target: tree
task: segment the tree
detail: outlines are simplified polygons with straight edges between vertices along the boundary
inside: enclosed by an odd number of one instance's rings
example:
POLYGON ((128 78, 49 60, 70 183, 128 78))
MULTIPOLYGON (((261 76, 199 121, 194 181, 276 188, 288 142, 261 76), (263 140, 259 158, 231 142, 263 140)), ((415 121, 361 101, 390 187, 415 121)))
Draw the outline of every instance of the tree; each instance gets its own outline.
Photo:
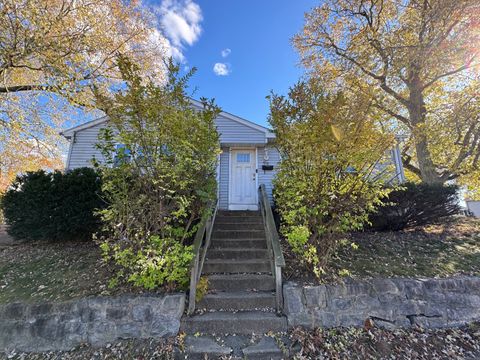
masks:
POLYGON ((167 285, 171 289, 176 286, 185 287, 188 282, 190 260, 193 256, 191 243, 198 221, 206 211, 210 211, 209 203, 216 198, 216 168, 219 151, 219 138, 214 121, 219 111, 212 101, 203 100, 204 108, 199 110, 193 108, 186 94, 186 84, 193 72, 179 78, 179 68, 170 62, 168 66, 168 76, 165 84, 159 85, 140 76, 139 67, 126 58, 120 57, 119 66, 126 85, 125 89, 118 92, 112 97, 99 95, 98 106, 105 110, 109 118, 108 126, 100 135, 98 146, 104 158, 102 163, 97 164, 102 173, 103 189, 108 207, 100 213, 105 226, 101 238, 101 246, 105 257, 118 265, 120 277, 135 284, 149 289, 167 285))
MULTIPOLYGON (((81 115, 79 109, 94 109, 95 105, 92 89, 108 91, 121 79, 115 56, 120 53, 130 57, 141 66, 142 72, 160 81, 165 79, 163 61, 167 44, 156 28, 153 20, 138 1, 108 0, 0 0, 0 176, 8 171, 2 159, 17 153, 12 145, 30 146, 36 154, 51 160, 60 159, 61 145, 57 128, 68 120, 77 120, 81 115)), ((23 158, 14 157, 18 164, 23 158)))
POLYGON ((365 97, 347 98, 341 93, 331 95, 323 90, 322 84, 315 79, 310 79, 294 86, 287 97, 275 95, 270 96, 270 115, 269 120, 277 136, 277 145, 282 155, 274 185, 274 192, 277 208, 283 220, 281 231, 295 254, 299 256, 299 260, 318 276, 322 274, 331 255, 335 251, 342 235, 348 231, 361 229, 364 223, 368 221, 368 215, 380 204, 382 199, 389 191, 384 185, 385 180, 391 179, 392 174, 388 165, 383 163, 383 159, 394 141, 392 134, 377 127, 375 111, 365 97))
POLYGON ((46 168, 51 169, 60 169, 62 166, 62 162, 60 158, 50 157, 48 153, 49 149, 43 144, 37 144, 33 142, 18 142, 12 143, 8 140, 2 152, 1 150, 2 159, 0 163, 0 194, 7 190, 7 189, 15 178, 17 174, 24 172, 28 172, 46 168))
POLYGON ((397 127, 404 127, 409 136, 403 159, 405 167, 420 177, 422 181, 429 183, 441 183, 462 177, 465 182, 479 167, 480 143, 480 120, 478 82, 478 72, 480 61, 480 4, 475 0, 327 0, 306 15, 306 23, 302 32, 295 37, 294 43, 302 55, 303 62, 318 76, 343 89, 366 94, 374 100, 374 106, 383 111, 386 118, 393 119, 397 127))

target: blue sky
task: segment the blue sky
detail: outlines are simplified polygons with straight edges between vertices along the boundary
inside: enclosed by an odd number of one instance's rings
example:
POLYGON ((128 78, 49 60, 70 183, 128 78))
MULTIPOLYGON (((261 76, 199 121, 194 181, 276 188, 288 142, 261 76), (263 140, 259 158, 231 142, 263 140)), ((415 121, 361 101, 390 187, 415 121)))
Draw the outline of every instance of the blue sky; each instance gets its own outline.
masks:
POLYGON ((320 2, 312 0, 236 0, 165 0, 157 2, 151 1, 150 4, 156 6, 162 30, 169 40, 176 58, 181 61, 184 67, 197 67, 197 72, 191 81, 191 87, 196 87, 195 99, 204 96, 216 99, 217 103, 226 111, 263 125, 267 125, 268 103, 265 97, 273 90, 278 93, 285 93, 302 75, 304 71, 299 64, 299 57, 291 43, 292 36, 301 30, 304 22, 304 14, 320 2))

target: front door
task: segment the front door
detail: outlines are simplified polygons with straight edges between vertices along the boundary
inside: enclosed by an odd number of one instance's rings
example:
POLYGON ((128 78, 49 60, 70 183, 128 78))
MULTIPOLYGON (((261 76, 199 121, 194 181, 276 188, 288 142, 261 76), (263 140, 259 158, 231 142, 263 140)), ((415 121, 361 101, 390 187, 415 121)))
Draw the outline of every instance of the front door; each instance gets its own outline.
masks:
POLYGON ((240 150, 232 150, 231 155, 230 193, 230 199, 229 210, 257 210, 258 208, 257 200, 256 177, 256 167, 255 150, 245 149, 240 150))

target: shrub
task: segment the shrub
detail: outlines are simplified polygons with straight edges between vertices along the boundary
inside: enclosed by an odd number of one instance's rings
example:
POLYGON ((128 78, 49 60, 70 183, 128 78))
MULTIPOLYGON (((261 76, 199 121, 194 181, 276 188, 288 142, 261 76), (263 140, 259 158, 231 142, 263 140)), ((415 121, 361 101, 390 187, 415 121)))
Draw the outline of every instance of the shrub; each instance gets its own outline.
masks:
POLYGON ((216 197, 215 171, 219 146, 214 120, 219 110, 212 102, 204 101, 204 108, 200 110, 193 109, 190 101, 185 92, 185 85, 188 77, 178 78, 179 68, 170 63, 168 82, 161 87, 139 77, 137 67, 124 58, 120 58, 119 64, 125 83, 125 89, 113 98, 99 98, 98 101, 109 117, 109 125, 100 133, 98 145, 106 161, 97 164, 103 175, 103 188, 109 206, 100 212, 104 223, 102 232, 98 237, 106 260, 115 263, 118 269, 116 281, 123 279, 135 285, 149 289, 161 287, 170 289, 187 287, 189 276, 190 264, 193 257, 191 239, 197 228, 196 224, 207 209, 206 205, 216 197))
POLYGON ((95 170, 90 168, 80 168, 64 173, 57 171, 50 173, 43 171, 31 172, 18 176, 4 195, 1 204, 10 235, 17 239, 36 240, 52 240, 52 241, 90 238, 93 232, 97 231, 99 224, 99 218, 93 214, 95 210, 102 207, 104 203, 101 198, 101 179, 95 170))
POLYGON ((380 207, 377 212, 371 215, 371 228, 382 231, 389 230, 398 231, 409 227, 426 225, 436 223, 446 217, 460 213, 460 207, 458 201, 458 187, 454 185, 431 185, 423 183, 416 184, 416 183, 409 182, 401 185, 402 187, 393 191, 383 200, 384 206, 380 207))
POLYGON ((329 95, 323 92, 315 80, 311 80, 305 83, 298 83, 290 92, 288 98, 274 95, 270 98, 270 121, 277 136, 277 143, 282 156, 274 186, 274 194, 278 211, 282 220, 281 231, 292 250, 298 257, 298 265, 303 264, 318 277, 324 272, 326 264, 338 245, 343 233, 353 230, 361 229, 371 211, 380 203, 380 199, 390 190, 383 187, 383 177, 375 165, 381 160, 392 141, 392 137, 376 128, 367 104, 361 99, 347 99, 341 94, 329 95))

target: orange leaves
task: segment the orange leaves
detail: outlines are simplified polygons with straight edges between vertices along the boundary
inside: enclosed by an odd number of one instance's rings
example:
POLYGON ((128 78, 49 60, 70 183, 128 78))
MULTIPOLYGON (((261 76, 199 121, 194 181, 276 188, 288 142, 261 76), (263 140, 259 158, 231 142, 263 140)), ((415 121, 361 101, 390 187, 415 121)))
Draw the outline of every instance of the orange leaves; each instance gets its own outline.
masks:
POLYGON ((34 171, 40 169, 46 169, 50 170, 63 168, 63 161, 58 154, 47 150, 45 146, 42 145, 38 146, 33 142, 27 142, 23 141, 13 142, 12 141, 2 144, 3 150, 0 154, 0 194, 4 192, 17 175, 29 171, 34 171))

